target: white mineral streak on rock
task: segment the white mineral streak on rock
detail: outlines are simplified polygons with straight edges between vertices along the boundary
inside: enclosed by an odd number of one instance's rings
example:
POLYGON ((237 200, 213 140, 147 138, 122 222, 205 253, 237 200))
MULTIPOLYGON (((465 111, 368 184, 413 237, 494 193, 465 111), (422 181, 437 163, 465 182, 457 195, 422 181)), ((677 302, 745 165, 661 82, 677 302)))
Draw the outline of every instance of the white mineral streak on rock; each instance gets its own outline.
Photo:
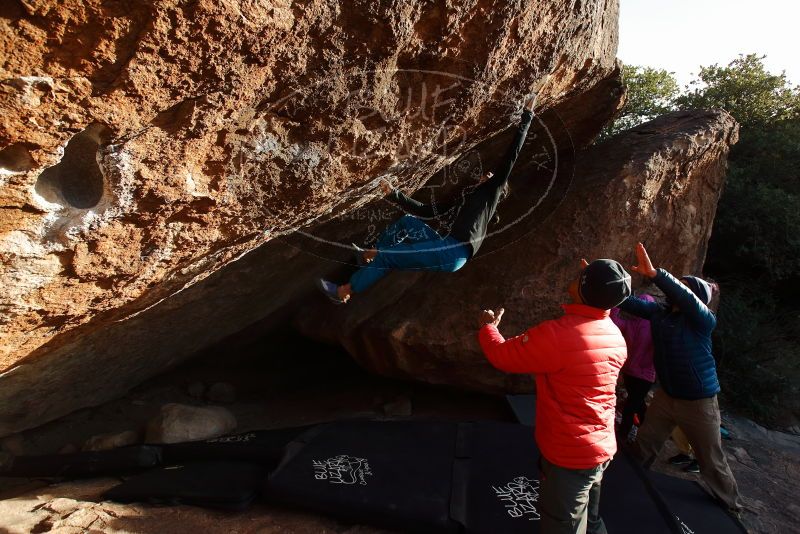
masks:
POLYGON ((113 205, 108 207, 107 214, 109 219, 131 211, 135 206, 135 190, 136 180, 133 159, 128 149, 127 143, 119 145, 110 145, 100 152, 98 159, 106 183, 111 189, 114 199, 113 205))
MULTIPOLYGON (((61 272, 62 268, 58 257, 50 253, 52 248, 42 244, 42 236, 25 231, 11 231, 0 239, 0 259, 12 266, 24 266, 24 269, 10 268, 0 271, 0 288, 3 288, 4 298, 0 303, 0 324, 6 323, 15 315, 40 308, 41 304, 31 298, 32 293, 38 289, 44 287, 61 272)), ((3 343, 0 353, 6 353, 10 347, 3 343)))
POLYGON ((35 108, 41 106, 41 99, 37 91, 52 91, 54 84, 53 78, 46 76, 21 76, 21 77, 3 80, 4 83, 18 89, 17 97, 21 100, 24 105, 31 108, 35 108))

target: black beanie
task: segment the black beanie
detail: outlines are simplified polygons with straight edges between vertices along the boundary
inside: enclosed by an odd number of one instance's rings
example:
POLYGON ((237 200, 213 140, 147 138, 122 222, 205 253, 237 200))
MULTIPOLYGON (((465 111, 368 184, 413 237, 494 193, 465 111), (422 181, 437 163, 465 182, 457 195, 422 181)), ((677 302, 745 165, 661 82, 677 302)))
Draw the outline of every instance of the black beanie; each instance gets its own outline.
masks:
POLYGON ((710 303, 712 295, 712 289, 709 283, 702 279, 694 276, 683 276, 681 280, 706 306, 710 303))
POLYGON ((610 309, 618 305, 631 295, 631 277, 617 261, 606 259, 598 259, 589 264, 580 275, 578 288, 580 296, 584 303, 590 306, 601 309, 610 309))

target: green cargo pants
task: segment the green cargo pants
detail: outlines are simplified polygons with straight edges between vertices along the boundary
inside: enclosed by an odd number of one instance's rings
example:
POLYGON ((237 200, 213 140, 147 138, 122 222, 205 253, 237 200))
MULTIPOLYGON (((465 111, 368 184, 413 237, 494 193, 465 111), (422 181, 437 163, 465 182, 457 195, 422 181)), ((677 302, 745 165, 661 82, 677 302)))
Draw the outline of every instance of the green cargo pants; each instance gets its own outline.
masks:
POLYGON ((541 517, 541 534, 608 534, 599 512, 602 475, 611 460, 589 469, 568 469, 553 464, 541 456, 540 463, 540 489, 539 506, 541 517))

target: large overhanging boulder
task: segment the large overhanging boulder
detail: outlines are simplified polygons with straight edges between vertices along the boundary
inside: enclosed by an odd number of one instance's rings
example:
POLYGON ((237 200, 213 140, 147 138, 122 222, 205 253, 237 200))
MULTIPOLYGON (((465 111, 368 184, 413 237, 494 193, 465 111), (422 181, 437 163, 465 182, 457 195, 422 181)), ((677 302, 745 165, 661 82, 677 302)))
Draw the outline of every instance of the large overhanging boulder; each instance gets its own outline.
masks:
POLYGON ((328 2, 185 1, 11 0, 0 8, 0 282, 0 435, 34 426, 75 409, 109 399, 227 335, 279 311, 305 288, 321 262, 278 243, 277 238, 313 224, 320 218, 357 209, 374 198, 380 177, 394 178, 412 190, 481 141, 510 126, 520 98, 549 73, 539 100, 540 111, 568 108, 564 125, 577 145, 590 141, 621 101, 616 62, 618 3, 603 0, 569 1, 328 2))
MULTIPOLYGON (((393 273, 346 306, 334 307, 325 302, 306 306, 294 320, 304 334, 344 346, 362 366, 381 374, 492 391, 526 391, 532 387, 532 377, 507 375, 494 370, 482 356, 475 332, 480 309, 505 307, 501 331, 507 336, 520 334, 535 323, 561 315, 560 305, 568 300, 566 288, 578 274, 580 258, 615 258, 627 266, 634 263, 633 248, 638 241, 645 242, 656 264, 678 274, 701 274, 719 196, 722 191, 730 146, 738 139, 738 123, 725 111, 695 111, 671 113, 617 136, 578 155, 571 184, 560 204, 538 223, 527 224, 496 234, 467 266, 455 273, 393 273)), ((518 212, 535 198, 516 190, 499 211, 518 212)), ((516 174, 529 181, 541 179, 523 165, 516 174)))

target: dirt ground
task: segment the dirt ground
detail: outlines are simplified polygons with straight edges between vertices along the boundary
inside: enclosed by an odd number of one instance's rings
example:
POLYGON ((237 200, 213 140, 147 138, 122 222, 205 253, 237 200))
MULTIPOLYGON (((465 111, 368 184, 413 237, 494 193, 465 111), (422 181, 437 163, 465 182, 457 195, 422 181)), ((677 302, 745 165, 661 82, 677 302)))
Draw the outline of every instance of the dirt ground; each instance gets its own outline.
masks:
MULTIPOLYGON (((258 340, 227 347, 217 347, 194 360, 144 384, 122 398, 98 407, 82 410, 57 421, 2 441, 4 448, 31 454, 55 453, 70 445, 78 448, 93 435, 140 429, 167 402, 202 404, 188 393, 192 384, 226 382, 234 386, 237 400, 225 406, 237 416, 237 432, 301 425, 352 417, 390 418, 400 416, 446 420, 514 420, 504 398, 376 377, 364 372, 339 350, 287 336, 258 340)), ((41 480, 0 478, 0 533, 52 532, 159 533, 235 532, 240 533, 375 533, 383 531, 362 525, 356 525, 296 510, 258 503, 242 513, 221 512, 186 506, 122 505, 99 500, 102 493, 119 482, 116 478, 56 482, 41 480)), ((749 420, 723 413, 724 423, 735 438, 724 445, 748 508, 742 519, 750 532, 766 534, 800 532, 800 481, 800 438, 763 429, 749 420)), ((677 451, 670 442, 653 468, 684 478, 697 478, 665 463, 665 459, 677 451)))

